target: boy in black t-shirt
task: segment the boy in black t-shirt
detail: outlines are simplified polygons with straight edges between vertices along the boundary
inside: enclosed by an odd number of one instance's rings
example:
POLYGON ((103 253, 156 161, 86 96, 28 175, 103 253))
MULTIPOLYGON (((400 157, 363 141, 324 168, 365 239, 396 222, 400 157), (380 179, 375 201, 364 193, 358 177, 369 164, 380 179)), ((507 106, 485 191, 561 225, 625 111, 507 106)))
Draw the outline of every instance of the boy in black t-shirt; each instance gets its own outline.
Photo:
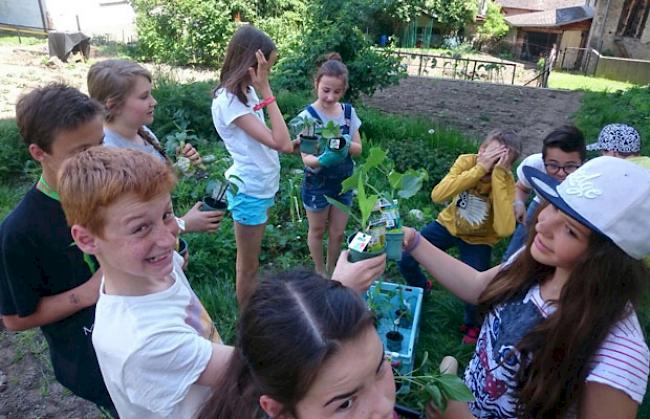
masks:
POLYGON ((81 252, 74 243, 61 206, 57 189, 57 171, 65 159, 90 147, 101 144, 103 140, 103 115, 101 105, 75 89, 61 84, 53 84, 34 90, 20 99, 16 106, 16 120, 22 137, 32 157, 42 165, 42 175, 38 182, 0 225, 0 313, 6 328, 15 331, 40 327, 48 343, 54 372, 58 381, 80 397, 89 400, 106 409, 117 417, 100 372, 91 339, 101 274, 94 258, 81 252))

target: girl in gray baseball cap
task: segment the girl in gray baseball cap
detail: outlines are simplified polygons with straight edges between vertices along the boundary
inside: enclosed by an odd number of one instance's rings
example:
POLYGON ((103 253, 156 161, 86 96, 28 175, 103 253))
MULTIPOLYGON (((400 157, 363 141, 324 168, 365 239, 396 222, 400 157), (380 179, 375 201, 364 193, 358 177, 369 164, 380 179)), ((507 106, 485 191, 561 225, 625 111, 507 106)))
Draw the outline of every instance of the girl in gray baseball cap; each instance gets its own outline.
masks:
POLYGON ((527 246, 502 265, 481 273, 454 259, 431 245, 414 230, 405 228, 405 249, 445 287, 465 301, 477 304, 484 310, 485 317, 474 355, 465 372, 465 381, 476 399, 471 403, 450 402, 444 417, 579 417, 634 418, 645 393, 650 365, 650 352, 634 309, 650 274, 642 259, 650 253, 650 172, 625 160, 606 156, 591 160, 567 177, 562 184, 534 168, 525 168, 525 175, 536 191, 545 201, 531 224, 527 246))

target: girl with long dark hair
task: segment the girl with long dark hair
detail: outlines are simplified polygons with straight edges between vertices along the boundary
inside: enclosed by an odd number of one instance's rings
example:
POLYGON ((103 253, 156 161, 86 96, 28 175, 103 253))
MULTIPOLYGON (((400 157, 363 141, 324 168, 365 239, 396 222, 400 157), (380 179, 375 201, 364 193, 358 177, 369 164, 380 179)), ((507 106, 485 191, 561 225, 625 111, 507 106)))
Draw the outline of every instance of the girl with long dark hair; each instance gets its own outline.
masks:
POLYGON ((405 235, 406 249, 445 287, 462 299, 479 305, 486 314, 474 355, 465 372, 465 382, 474 394, 476 400, 467 404, 451 402, 444 417, 554 418, 563 417, 598 418, 634 418, 645 393, 650 361, 650 353, 634 309, 650 276, 642 258, 650 253, 650 172, 624 160, 601 156, 587 163, 571 174, 561 183, 533 168, 525 168, 524 173, 536 192, 547 201, 541 207, 531 225, 527 246, 504 264, 481 273, 450 257, 420 238, 419 233, 409 228, 405 235))

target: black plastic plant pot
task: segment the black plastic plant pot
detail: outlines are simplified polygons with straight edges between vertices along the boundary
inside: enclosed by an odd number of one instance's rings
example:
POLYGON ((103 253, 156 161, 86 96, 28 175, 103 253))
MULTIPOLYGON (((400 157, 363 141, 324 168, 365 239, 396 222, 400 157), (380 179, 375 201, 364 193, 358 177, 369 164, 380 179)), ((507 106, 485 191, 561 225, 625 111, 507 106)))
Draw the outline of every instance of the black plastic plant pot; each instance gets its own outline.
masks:
POLYGON ((401 229, 398 231, 388 231, 385 233, 387 258, 391 260, 398 261, 401 259, 402 251, 402 244, 404 233, 401 229))
POLYGON ((310 136, 300 135, 300 151, 303 153, 316 155, 319 151, 319 145, 320 139, 316 136, 310 136))
MULTIPOLYGON (((348 261, 352 263, 372 258, 379 256, 385 253, 386 250, 385 247, 380 250, 376 251, 366 251, 360 252, 353 249, 349 249, 348 261)), ((348 247, 354 236, 354 234, 348 237, 348 247)))
POLYGON ((205 196, 202 201, 202 205, 200 209, 202 211, 220 211, 225 213, 227 210, 227 203, 223 201, 218 201, 210 196, 205 196))
POLYGON ((188 250, 188 246, 186 241, 182 238, 179 238, 178 241, 177 247, 177 251, 180 255, 184 257, 188 250))
POLYGON ((333 151, 339 151, 343 149, 345 147, 346 143, 346 139, 342 137, 336 137, 328 140, 328 148, 333 151))
POLYGON ((386 345, 388 350, 392 352, 400 352, 402 344, 404 338, 402 334, 398 331, 390 331, 385 334, 386 338, 386 345))

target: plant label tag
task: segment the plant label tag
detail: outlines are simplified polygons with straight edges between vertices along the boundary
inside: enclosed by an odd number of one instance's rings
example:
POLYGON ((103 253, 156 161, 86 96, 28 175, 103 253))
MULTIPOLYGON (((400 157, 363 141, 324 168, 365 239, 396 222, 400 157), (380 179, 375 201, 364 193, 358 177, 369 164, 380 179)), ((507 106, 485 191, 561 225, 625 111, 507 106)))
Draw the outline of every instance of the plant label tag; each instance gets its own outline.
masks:
POLYGON ((372 238, 372 236, 365 234, 359 231, 353 238, 348 247, 353 250, 360 252, 364 251, 370 242, 372 238))

